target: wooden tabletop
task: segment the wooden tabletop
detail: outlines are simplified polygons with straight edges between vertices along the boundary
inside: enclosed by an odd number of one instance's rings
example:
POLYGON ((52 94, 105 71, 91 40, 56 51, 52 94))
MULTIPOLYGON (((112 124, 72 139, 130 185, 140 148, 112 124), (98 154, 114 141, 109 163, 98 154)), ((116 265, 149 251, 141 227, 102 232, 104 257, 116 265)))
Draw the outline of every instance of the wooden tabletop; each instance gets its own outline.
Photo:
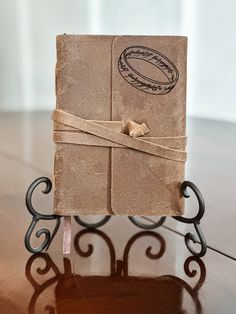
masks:
MULTIPOLYGON (((62 257, 62 225, 47 253, 32 255, 24 248, 24 235, 32 219, 25 207, 24 199, 27 188, 34 179, 40 176, 52 176, 54 146, 52 142, 50 113, 9 113, 0 115, 0 211, 1 215, 0 226, 1 233, 0 248, 0 313, 230 313, 235 313, 236 301, 236 253, 235 236, 236 214, 235 210, 236 198, 235 188, 236 184, 236 125, 228 123, 199 119, 189 119, 188 124, 188 149, 189 155, 187 164, 186 179, 192 181, 199 187, 206 201, 206 213, 201 223, 208 245, 207 255, 201 259, 193 258, 185 246, 183 236, 187 231, 192 231, 192 227, 168 218, 164 225, 152 231, 145 231, 135 226, 125 217, 113 217, 102 227, 96 230, 83 229, 74 219, 72 226, 73 242, 71 255, 62 257)), ((39 188, 33 199, 36 210, 45 213, 52 213, 52 193, 44 196, 39 188)), ((191 217, 196 209, 196 203, 191 199, 186 202, 187 208, 186 215, 191 217)), ((39 227, 53 228, 54 222, 40 222, 39 227)), ((33 239, 33 245, 39 243, 40 239, 33 239)))

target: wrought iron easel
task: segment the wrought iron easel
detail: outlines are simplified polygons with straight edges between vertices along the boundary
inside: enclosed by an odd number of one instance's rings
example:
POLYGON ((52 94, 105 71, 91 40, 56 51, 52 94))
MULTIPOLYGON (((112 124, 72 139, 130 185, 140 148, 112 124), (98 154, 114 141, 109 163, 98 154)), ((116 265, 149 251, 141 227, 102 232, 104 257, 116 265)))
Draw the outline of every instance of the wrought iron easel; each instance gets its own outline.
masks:
MULTIPOLYGON (((35 210, 32 204, 32 196, 35 188, 42 183, 46 184, 46 188, 42 192, 46 194, 50 193, 52 187, 52 183, 50 179, 46 177, 40 177, 35 180, 32 183, 29 187, 26 194, 26 206, 32 217, 32 221, 25 235, 25 245, 28 251, 32 253, 39 253, 46 249, 48 249, 60 226, 60 220, 61 216, 51 214, 51 215, 42 214, 35 210), (45 239, 41 245, 37 247, 33 247, 30 242, 31 236, 36 225, 41 220, 55 220, 56 224, 52 233, 46 228, 39 229, 36 233, 36 237, 40 237, 41 235, 45 235, 45 239)), ((181 186, 181 192, 186 199, 190 197, 187 190, 189 187, 193 192, 197 199, 199 208, 197 214, 191 218, 180 216, 173 216, 172 218, 186 224, 192 224, 196 230, 197 236, 190 232, 185 235, 185 243, 189 251, 196 257, 201 257, 206 254, 207 246, 205 238, 200 227, 200 223, 205 211, 205 203, 202 195, 196 185, 189 181, 184 181, 181 186), (191 240, 194 244, 199 243, 201 248, 200 251, 196 251, 191 245, 191 240)), ((163 224, 166 218, 167 217, 160 217, 158 221, 151 224, 145 224, 141 222, 134 216, 129 216, 130 221, 138 227, 147 230, 155 229, 163 224)), ((103 225, 111 219, 111 216, 106 216, 98 222, 94 223, 87 223, 78 216, 74 216, 76 222, 82 226, 91 229, 97 228, 103 225)))

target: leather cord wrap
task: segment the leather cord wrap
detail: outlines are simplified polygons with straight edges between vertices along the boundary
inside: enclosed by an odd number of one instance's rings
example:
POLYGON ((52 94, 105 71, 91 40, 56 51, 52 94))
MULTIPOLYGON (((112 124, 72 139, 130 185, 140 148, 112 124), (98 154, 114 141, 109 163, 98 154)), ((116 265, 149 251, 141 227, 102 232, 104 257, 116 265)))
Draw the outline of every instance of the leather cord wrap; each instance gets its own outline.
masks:
MULTIPOLYGON (((186 136, 174 137, 132 137, 126 134, 118 132, 111 127, 113 121, 105 122, 103 123, 99 121, 91 120, 87 120, 71 114, 61 110, 54 110, 52 118, 55 122, 77 129, 74 131, 54 131, 54 142, 59 143, 65 143, 89 145, 89 141, 91 140, 91 135, 98 137, 97 140, 99 146, 117 147, 126 147, 163 158, 180 162, 185 162, 187 157, 186 151, 166 146, 165 142, 171 146, 177 146, 174 144, 178 143, 178 146, 185 146, 186 142, 186 136), (77 130, 88 133, 86 134, 79 132, 77 130)), ((120 121, 114 121, 116 125, 120 121)), ((97 144, 95 143, 91 145, 97 144)))

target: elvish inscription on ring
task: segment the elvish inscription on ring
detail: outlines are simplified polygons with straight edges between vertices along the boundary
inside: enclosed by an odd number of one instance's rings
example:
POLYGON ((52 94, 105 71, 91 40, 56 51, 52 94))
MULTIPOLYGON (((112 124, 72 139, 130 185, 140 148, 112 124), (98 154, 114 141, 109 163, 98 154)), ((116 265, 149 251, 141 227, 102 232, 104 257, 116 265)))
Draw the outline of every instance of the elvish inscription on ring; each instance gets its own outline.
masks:
POLYGON ((125 49, 121 54, 118 61, 118 68, 121 75, 129 84, 138 89, 144 92, 155 95, 163 95, 169 93, 175 86, 177 82, 179 77, 179 73, 175 65, 164 55, 155 50, 148 47, 140 46, 132 46, 125 49), (151 64, 163 73, 166 78, 166 81, 159 81, 145 75, 136 69, 130 64, 130 60, 134 60, 135 59, 142 60, 143 62, 147 62, 151 64))

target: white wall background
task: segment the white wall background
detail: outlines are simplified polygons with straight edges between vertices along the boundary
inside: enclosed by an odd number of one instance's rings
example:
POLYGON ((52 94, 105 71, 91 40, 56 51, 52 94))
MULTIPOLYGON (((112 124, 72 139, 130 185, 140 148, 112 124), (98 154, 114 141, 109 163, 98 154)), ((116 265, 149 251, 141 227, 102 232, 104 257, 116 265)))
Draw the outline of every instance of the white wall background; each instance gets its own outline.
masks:
POLYGON ((232 0, 127 0, 21 0, 0 0, 0 111, 53 110, 55 102, 54 89, 54 70, 56 53, 55 48, 55 36, 62 33, 75 34, 108 34, 187 35, 189 39, 188 62, 188 114, 202 117, 232 121, 236 121, 236 22, 236 2, 232 0))

